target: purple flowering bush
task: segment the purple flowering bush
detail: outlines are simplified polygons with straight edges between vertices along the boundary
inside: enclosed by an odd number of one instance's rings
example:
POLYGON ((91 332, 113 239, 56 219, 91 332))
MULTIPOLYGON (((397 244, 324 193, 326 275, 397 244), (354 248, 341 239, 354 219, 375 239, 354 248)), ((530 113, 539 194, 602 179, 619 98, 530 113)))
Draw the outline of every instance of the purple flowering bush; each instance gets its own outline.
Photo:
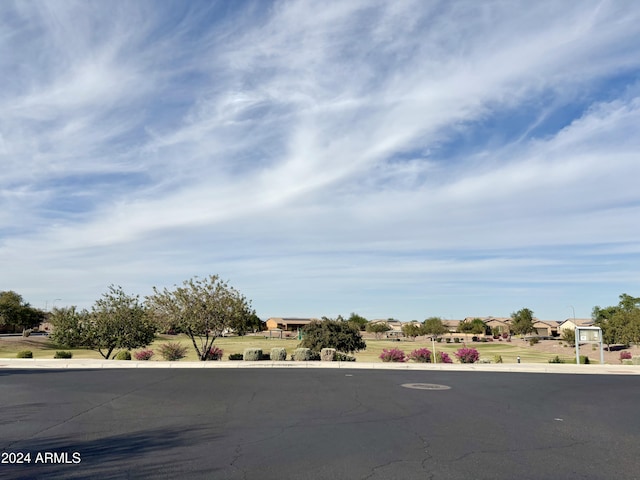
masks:
POLYGON ((383 349, 383 351, 380 355, 380 359, 384 362, 406 362, 406 357, 405 353, 401 350, 397 348, 391 349, 383 349))
POLYGON ((223 356, 223 350, 219 348, 216 346, 212 346, 208 351, 206 359, 209 360, 221 360, 223 356))
POLYGON ((619 358, 621 362, 624 360, 630 360, 632 359, 632 355, 631 352, 627 351, 622 351, 620 352, 620 356, 619 358))
POLYGON ((453 361, 450 357, 446 352, 437 352, 436 354, 438 363, 453 363, 453 361))
POLYGON ((470 348, 465 347, 458 350, 455 355, 461 363, 476 363, 479 359, 479 353, 476 349, 470 348))
POLYGON ((409 359, 421 363, 430 363, 432 354, 430 350, 426 348, 422 348, 412 351, 409 355, 409 359))
POLYGON ((154 352, 150 349, 145 349, 147 350, 143 350, 136 352, 134 352, 134 357, 138 360, 149 360, 154 356, 154 352))

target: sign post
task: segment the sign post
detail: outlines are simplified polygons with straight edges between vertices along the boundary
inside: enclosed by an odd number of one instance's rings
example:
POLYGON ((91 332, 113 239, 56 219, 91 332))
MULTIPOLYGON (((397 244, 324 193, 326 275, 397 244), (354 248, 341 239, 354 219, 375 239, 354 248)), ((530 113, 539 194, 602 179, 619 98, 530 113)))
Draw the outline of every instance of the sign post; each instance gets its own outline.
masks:
POLYGON ((602 336, 602 331, 600 327, 576 327, 575 332, 576 356, 576 360, 577 364, 580 364, 580 358, 579 347, 580 343, 593 344, 599 344, 600 348, 600 363, 604 365, 604 360, 602 336))

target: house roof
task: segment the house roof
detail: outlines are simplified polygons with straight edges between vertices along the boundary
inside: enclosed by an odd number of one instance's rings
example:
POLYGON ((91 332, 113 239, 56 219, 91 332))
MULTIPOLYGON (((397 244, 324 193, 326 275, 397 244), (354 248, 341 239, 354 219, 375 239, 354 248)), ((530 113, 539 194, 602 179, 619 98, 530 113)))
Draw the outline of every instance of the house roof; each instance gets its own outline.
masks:
POLYGON ((287 324, 291 323, 300 324, 307 324, 311 322, 312 321, 317 320, 319 319, 311 318, 288 318, 276 317, 272 317, 267 320, 267 321, 271 320, 276 322, 278 323, 287 324))
POLYGON ((594 324, 594 320, 590 318, 570 318, 560 322, 559 326, 561 326, 565 324, 566 323, 570 322, 577 326, 589 326, 594 324))
POLYGON ((560 322, 552 320, 535 320, 534 323, 534 325, 539 323, 544 324, 548 326, 553 328, 558 327, 558 326, 560 322))

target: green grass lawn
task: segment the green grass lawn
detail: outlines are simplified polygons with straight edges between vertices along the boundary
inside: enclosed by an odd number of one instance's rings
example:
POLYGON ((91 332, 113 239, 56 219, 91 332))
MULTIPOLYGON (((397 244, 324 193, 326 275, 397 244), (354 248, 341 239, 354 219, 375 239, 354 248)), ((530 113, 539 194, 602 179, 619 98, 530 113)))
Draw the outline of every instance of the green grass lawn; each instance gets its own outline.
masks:
MULTIPOLYGON (((52 359, 57 350, 68 350, 73 352, 73 358, 101 359, 99 352, 83 349, 69 349, 58 346, 47 338, 34 336, 26 338, 0 338, 0 358, 15 358, 18 352, 24 350, 32 350, 34 358, 52 359)), ((546 353, 535 350, 522 342, 517 341, 512 343, 501 342, 481 343, 471 343, 466 346, 478 349, 481 358, 493 362, 496 355, 500 355, 504 363, 516 363, 519 355, 522 363, 546 363, 557 354, 546 353)), ((289 356, 297 348, 299 341, 295 339, 266 338, 261 336, 227 337, 216 339, 214 345, 224 350, 224 361, 228 360, 228 355, 234 353, 243 353, 245 348, 260 348, 266 353, 275 347, 285 348, 289 356)), ((355 354, 358 362, 380 362, 379 356, 384 349, 399 348, 408 354, 415 349, 424 348, 432 349, 432 341, 388 340, 366 340, 367 349, 355 354)), ((182 361, 194 361, 198 360, 190 339, 184 335, 159 335, 149 348, 157 352, 160 345, 169 342, 178 342, 187 346, 187 357, 182 361)), ((445 351, 455 361, 454 352, 461 348, 462 344, 448 343, 436 343, 436 351, 445 351)), ((558 355, 566 361, 573 362, 573 349, 560 349, 558 355)), ((163 360, 158 353, 152 360, 163 360)))

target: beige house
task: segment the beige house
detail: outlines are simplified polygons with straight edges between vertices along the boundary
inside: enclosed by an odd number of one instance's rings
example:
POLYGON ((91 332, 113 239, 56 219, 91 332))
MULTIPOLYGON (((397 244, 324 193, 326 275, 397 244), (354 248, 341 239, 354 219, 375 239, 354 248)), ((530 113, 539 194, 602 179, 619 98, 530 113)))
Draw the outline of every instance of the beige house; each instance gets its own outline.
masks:
POLYGON ((460 325, 461 320, 447 320, 443 319, 442 322, 445 327, 449 333, 456 333, 458 329, 459 323, 460 325))
POLYGON ((303 328, 310 323, 315 320, 320 320, 313 318, 290 318, 270 317, 266 322, 267 330, 275 330, 277 329, 285 331, 295 331, 303 328))
POLYGON ((533 325, 536 331, 535 333, 539 336, 548 337, 553 337, 558 336, 558 328, 559 322, 555 321, 543 321, 535 319, 533 325))
POLYGON ((505 333, 510 333, 511 318, 501 317, 489 317, 481 318, 489 328, 490 328, 492 332, 494 328, 497 328, 500 334, 505 333))
POLYGON ((558 325, 557 330, 559 335, 563 335, 562 334, 564 330, 570 330, 575 331, 575 327, 593 326, 594 322, 593 319, 578 318, 580 319, 570 318, 572 319, 567 319, 563 321, 558 325))
POLYGON ((398 320, 378 319, 374 319, 368 323, 373 325, 378 324, 383 324, 388 326, 390 330, 384 334, 388 336, 392 335, 393 336, 399 336, 403 335, 402 332, 402 327, 403 323, 398 320))

